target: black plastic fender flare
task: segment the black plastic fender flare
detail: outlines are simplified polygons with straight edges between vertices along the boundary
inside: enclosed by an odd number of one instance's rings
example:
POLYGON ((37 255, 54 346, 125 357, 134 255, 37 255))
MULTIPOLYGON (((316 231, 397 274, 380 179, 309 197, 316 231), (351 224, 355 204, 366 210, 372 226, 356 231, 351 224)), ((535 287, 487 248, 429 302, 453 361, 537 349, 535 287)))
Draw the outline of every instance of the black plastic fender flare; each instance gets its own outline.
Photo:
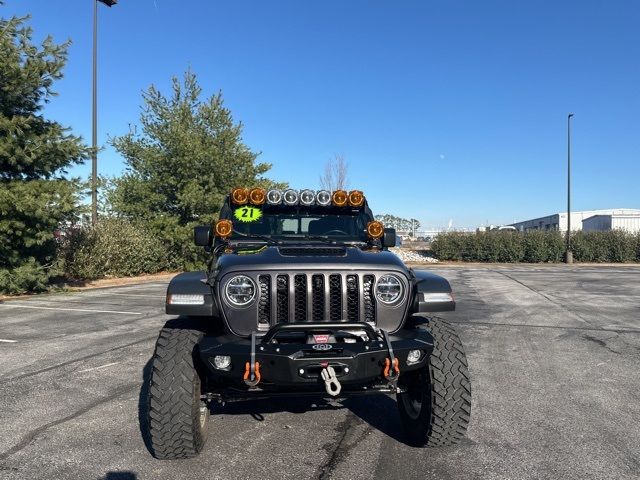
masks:
POLYGON ((183 315, 197 317, 209 317, 217 315, 217 308, 213 298, 213 292, 211 287, 207 282, 207 275, 205 271, 197 271, 195 272, 184 272, 172 278, 167 288, 167 292, 165 308, 166 314, 175 315, 183 315), (203 299, 203 303, 198 305, 193 304, 189 305, 181 304, 172 297, 175 295, 202 295, 203 299))

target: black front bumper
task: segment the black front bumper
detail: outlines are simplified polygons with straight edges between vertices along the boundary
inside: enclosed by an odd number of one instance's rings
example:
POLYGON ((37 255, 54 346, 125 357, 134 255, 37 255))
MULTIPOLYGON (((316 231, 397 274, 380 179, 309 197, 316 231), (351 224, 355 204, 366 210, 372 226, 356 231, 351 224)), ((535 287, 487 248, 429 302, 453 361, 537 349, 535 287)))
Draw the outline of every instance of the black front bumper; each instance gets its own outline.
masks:
MULTIPOLYGON (((345 393, 387 384, 384 374, 385 360, 389 358, 389 347, 380 331, 374 331, 370 325, 362 323, 294 323, 275 325, 263 336, 257 338, 255 346, 255 361, 260 364, 261 381, 257 388, 261 390, 297 391, 314 390, 321 391, 325 388, 320 376, 321 370, 328 366, 333 367, 345 393), (342 332, 364 329, 369 332, 366 340, 360 340, 355 343, 334 342, 323 345, 331 345, 330 349, 324 351, 315 349, 315 342, 307 340, 318 334, 338 336, 342 332)), ((247 388, 242 381, 251 357, 251 340, 229 335, 217 337, 204 337, 199 343, 199 353, 213 387, 247 388), (231 364, 225 371, 215 367, 214 360, 215 356, 230 356, 231 364)), ((401 373, 424 367, 433 349, 433 338, 427 330, 421 329, 399 330, 388 338, 401 373), (407 358, 410 350, 420 350, 422 354, 418 362, 408 365, 407 358)))

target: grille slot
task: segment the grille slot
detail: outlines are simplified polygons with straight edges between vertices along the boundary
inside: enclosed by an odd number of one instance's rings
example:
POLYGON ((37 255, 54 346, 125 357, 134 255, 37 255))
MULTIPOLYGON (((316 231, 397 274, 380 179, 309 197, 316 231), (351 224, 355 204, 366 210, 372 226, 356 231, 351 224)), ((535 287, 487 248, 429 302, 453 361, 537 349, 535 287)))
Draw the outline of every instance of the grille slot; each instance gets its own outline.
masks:
POLYGON ((376 320, 376 308, 374 291, 375 277, 372 275, 364 275, 363 281, 364 313, 364 321, 375 324, 376 320))
POLYGON ((271 308, 270 291, 271 278, 267 275, 260 275, 259 278, 259 290, 260 294, 258 308, 258 324, 268 325, 270 322, 270 312, 271 308))
POLYGON ((324 285, 324 275, 312 275, 312 317, 313 321, 320 321, 324 320, 324 306, 325 302, 324 285))
POLYGON ((287 275, 278 275, 276 281, 276 294, 277 322, 279 323, 288 322, 289 318, 289 279, 287 275))
POLYGON ((348 321, 357 321, 359 316, 359 302, 358 279, 358 275, 347 275, 346 279, 347 291, 347 317, 348 321))
POLYGON ((330 320, 334 321, 342 319, 342 290, 341 292, 342 279, 341 275, 334 274, 329 276, 329 289, 330 301, 329 312, 330 320))
POLYGON ((296 322, 307 320, 307 278, 305 274, 300 274, 294 276, 294 290, 295 308, 294 313, 296 322))

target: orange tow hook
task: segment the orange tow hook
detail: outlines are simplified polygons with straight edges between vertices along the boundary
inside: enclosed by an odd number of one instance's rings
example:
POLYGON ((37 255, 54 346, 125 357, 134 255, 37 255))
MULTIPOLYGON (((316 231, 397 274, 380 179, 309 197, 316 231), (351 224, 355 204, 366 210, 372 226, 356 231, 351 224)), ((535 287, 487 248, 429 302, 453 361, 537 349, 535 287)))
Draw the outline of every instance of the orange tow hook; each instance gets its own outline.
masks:
POLYGON ((397 357, 393 359, 393 370, 395 373, 394 375, 390 376, 391 365, 391 361, 389 358, 385 358, 385 365, 383 373, 384 377, 387 379, 393 378, 398 376, 400 372, 398 361, 397 357))
POLYGON ((257 385, 261 381, 260 366, 260 362, 255 362, 255 372, 254 379, 250 379, 250 373, 251 375, 250 366, 250 362, 246 362, 245 367, 245 372, 243 378, 244 382, 249 386, 253 387, 257 385))

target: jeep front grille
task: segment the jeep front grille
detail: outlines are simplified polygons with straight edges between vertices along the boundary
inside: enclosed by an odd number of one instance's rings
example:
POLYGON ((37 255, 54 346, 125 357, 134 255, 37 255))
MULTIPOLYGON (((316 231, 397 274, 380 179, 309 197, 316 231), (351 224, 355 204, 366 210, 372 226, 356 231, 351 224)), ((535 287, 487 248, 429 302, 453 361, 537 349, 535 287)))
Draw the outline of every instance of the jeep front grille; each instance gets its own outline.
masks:
POLYGON ((258 319, 260 324, 273 324, 285 322, 360 321, 376 324, 376 304, 374 292, 375 276, 371 274, 334 274, 315 274, 287 274, 259 275, 259 297, 258 319), (275 296, 275 303, 271 300, 275 296))

